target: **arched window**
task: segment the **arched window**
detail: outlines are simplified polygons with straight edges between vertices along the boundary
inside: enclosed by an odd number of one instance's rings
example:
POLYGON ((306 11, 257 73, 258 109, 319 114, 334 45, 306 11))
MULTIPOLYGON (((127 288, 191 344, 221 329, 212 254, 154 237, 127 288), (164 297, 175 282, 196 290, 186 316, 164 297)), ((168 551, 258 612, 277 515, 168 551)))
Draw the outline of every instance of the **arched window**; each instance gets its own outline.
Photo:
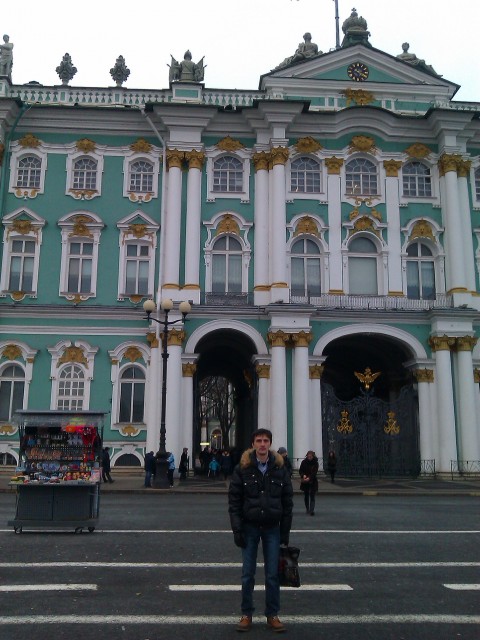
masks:
POLYGON ((374 295, 378 295, 377 264, 378 255, 376 247, 373 241, 366 237, 361 236, 356 238, 351 241, 348 248, 349 252, 348 261, 349 283, 349 293, 353 294, 374 295))
POLYGON ((475 170, 474 176, 475 186, 475 190, 476 200, 480 202, 480 167, 475 170))
POLYGON ((41 160, 35 156, 27 156, 22 158, 18 161, 16 187, 23 188, 40 189, 41 173, 41 160))
POLYGON ((295 241, 291 248, 291 292, 293 296, 319 296, 321 293, 321 265, 320 250, 317 244, 313 240, 305 238, 295 241))
POLYGON ((120 394, 119 417, 119 422, 124 423, 143 423, 144 419, 145 383, 145 375, 141 368, 134 366, 128 366, 122 373, 120 377, 120 394))
POLYGON ((242 293, 242 247, 240 241, 229 235, 225 235, 216 240, 213 246, 212 255, 212 293, 242 293))
POLYGON ((81 367, 75 364, 71 364, 64 367, 61 371, 58 378, 57 410, 70 410, 74 411, 83 409, 85 386, 85 378, 84 373, 81 367))
POLYGON ((15 411, 23 409, 23 402, 25 383, 25 374, 22 368, 17 365, 9 365, 3 369, 0 375, 0 422, 9 421, 11 420, 15 411))
POLYGON ((90 158, 81 158, 76 160, 73 167, 73 189, 92 190, 96 190, 97 178, 97 162, 90 158))
POLYGON ((353 195, 376 195, 378 192, 377 167, 370 161, 364 158, 354 158, 347 163, 345 168, 346 182, 346 193, 353 195))
POLYGON ((223 156, 214 162, 213 179, 213 191, 218 192, 243 192, 243 165, 241 161, 232 156, 223 156))
POLYGON ((413 161, 405 164, 402 171, 403 179, 403 195, 412 197, 432 197, 432 185, 431 181, 430 168, 421 162, 413 161))
POLYGON ((152 163, 145 160, 137 160, 130 165, 129 176, 129 191, 137 193, 149 193, 153 191, 153 183, 154 167, 152 163))
POLYGON ((291 164, 291 192, 310 193, 319 193, 321 189, 321 180, 320 163, 312 158, 306 157, 302 157, 295 160, 291 164))
POLYGON ((435 280, 435 262, 432 252, 428 246, 420 242, 415 242, 407 247, 406 274, 407 272, 407 297, 414 299, 434 300, 436 295, 435 280))

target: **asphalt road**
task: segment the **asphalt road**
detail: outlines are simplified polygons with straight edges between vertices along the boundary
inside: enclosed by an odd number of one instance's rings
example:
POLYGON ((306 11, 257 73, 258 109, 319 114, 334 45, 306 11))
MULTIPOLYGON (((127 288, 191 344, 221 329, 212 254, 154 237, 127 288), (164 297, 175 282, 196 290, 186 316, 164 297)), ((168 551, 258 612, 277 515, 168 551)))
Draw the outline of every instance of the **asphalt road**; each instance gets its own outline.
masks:
MULTIPOLYGON (((229 530, 225 495, 102 495, 99 526, 94 533, 75 534, 73 530, 14 533, 6 522, 14 516, 14 494, 0 494, 0 639, 7 640, 162 640, 167 638, 218 639, 239 638, 234 626, 239 616, 240 555, 229 530)), ((300 640, 327 638, 331 640, 478 640, 480 636, 480 500, 474 497, 326 496, 319 498, 315 517, 304 515, 301 498, 297 495, 291 543, 301 548, 301 589, 283 591, 281 618, 288 627, 285 637, 300 640)), ((263 591, 256 592, 257 609, 249 639, 276 636, 265 624, 263 613, 263 591)), ((259 568, 258 585, 262 586, 262 572, 259 568)))

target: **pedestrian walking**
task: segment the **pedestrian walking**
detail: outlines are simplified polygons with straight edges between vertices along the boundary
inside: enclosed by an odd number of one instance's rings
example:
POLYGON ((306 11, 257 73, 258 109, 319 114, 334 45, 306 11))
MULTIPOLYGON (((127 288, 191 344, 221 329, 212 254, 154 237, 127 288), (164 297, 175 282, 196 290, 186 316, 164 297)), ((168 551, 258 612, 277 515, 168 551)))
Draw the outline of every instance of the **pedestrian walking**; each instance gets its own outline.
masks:
POLYGON ((239 464, 235 467, 229 487, 229 513, 235 544, 242 549, 242 579, 241 618, 237 626, 237 631, 249 631, 252 625, 252 617, 254 612, 253 593, 254 589, 258 547, 261 539, 263 551, 265 582, 265 614, 268 626, 279 633, 285 631, 285 627, 278 618, 280 606, 280 591, 278 570, 280 550, 280 545, 287 546, 292 522, 293 492, 290 475, 284 464, 283 457, 270 449, 272 442, 272 432, 262 428, 252 432, 252 447, 244 452, 239 464))
POLYGON ((229 451, 226 449, 221 453, 220 464, 221 470, 224 476, 224 478, 226 481, 228 477, 232 472, 232 459, 229 451))
POLYGON ((188 472, 189 468, 189 463, 188 448, 183 448, 183 451, 181 455, 179 466, 180 480, 185 480, 187 477, 188 472))
POLYGON ((307 453, 305 458, 300 465, 299 472, 301 480, 300 488, 304 493, 304 500, 307 513, 314 517, 315 503, 315 495, 318 489, 318 484, 317 475, 319 466, 318 464, 318 460, 314 452, 310 450, 307 453))
POLYGON ((293 469, 292 464, 288 456, 288 452, 286 448, 285 447, 281 447, 278 449, 278 453, 283 456, 285 468, 289 471, 291 478, 293 475, 293 469))
POLYGON ((209 464, 208 471, 208 477, 213 477, 211 478, 215 479, 220 469, 220 465, 216 457, 212 457, 212 458, 209 464))
POLYGON ((334 451, 329 451, 329 453, 327 459, 327 469, 331 479, 331 483, 334 483, 334 479, 336 471, 337 461, 334 451))
POLYGON ((170 488, 174 487, 173 486, 173 476, 175 469, 175 461, 174 456, 172 452, 169 452, 168 455, 167 459, 168 467, 167 474, 170 488))
POLYGON ((104 447, 102 450, 102 454, 101 458, 102 462, 102 478, 103 482, 113 483, 115 481, 111 477, 110 473, 111 469, 111 463, 109 451, 109 447, 104 447))
POLYGON ((153 451, 149 451, 145 456, 144 465, 145 474, 144 483, 145 488, 150 488, 152 484, 152 478, 155 474, 155 455, 153 451))

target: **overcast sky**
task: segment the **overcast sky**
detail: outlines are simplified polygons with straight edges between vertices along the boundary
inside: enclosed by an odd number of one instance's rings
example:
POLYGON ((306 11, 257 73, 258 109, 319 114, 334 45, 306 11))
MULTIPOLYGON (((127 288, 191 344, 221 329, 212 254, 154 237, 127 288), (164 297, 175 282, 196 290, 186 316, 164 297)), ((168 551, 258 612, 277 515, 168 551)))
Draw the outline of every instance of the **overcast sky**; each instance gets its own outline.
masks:
MULTIPOLYGON (((195 62, 205 55, 205 86, 210 88, 257 89, 260 75, 269 71, 294 52, 305 31, 310 31, 320 50, 325 52, 335 47, 335 0, 143 0, 139 2, 122 0, 84 0, 68 4, 61 0, 2 0, 0 32, 9 35, 14 47, 13 83, 20 84, 35 80, 45 85, 61 84, 55 70, 65 53, 69 52, 78 71, 70 85, 75 86, 106 87, 115 85, 109 73, 119 55, 123 55, 131 72, 125 88, 168 89, 168 66, 171 54, 180 61, 186 49, 190 49, 195 62)), ((423 59, 447 79, 462 86, 454 100, 480 101, 480 88, 478 54, 478 36, 480 25, 480 0, 403 0, 397 2, 382 0, 339 0, 340 28, 354 6, 367 21, 372 46, 393 55, 401 54, 401 44, 406 41, 410 43, 410 51, 423 59)))

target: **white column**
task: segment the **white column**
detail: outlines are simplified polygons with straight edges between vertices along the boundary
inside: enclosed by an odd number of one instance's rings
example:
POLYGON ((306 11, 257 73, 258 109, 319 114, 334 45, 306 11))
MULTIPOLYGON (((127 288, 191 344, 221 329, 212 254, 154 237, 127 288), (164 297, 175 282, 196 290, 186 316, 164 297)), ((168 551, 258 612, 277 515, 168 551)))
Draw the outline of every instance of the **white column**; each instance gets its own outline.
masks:
POLYGON ((271 369, 270 364, 257 362, 255 366, 258 379, 257 417, 257 424, 258 428, 266 428, 271 429, 270 414, 270 373, 271 369))
POLYGON ((430 338, 430 344, 435 355, 436 367, 436 377, 438 412, 438 428, 440 445, 438 465, 437 471, 443 473, 449 473, 451 469, 451 461, 457 461, 456 429, 453 393, 453 388, 452 371, 450 353, 450 349, 455 343, 455 339, 446 336, 436 336, 430 338))
POLYGON ((201 219, 201 186, 202 168, 206 154, 193 150, 185 154, 188 165, 187 196, 186 226, 185 243, 185 276, 183 289, 188 291, 188 295, 196 304, 200 304, 200 257, 201 249, 200 245, 201 219))
POLYGON ((343 273, 341 246, 342 241, 341 234, 342 229, 341 208, 341 188, 340 169, 343 164, 343 160, 339 158, 334 157, 325 159, 325 164, 328 170, 327 185, 328 213, 329 241, 329 282, 325 283, 325 292, 343 294, 343 288, 342 271, 343 273))
POLYGON ((309 408, 309 358, 308 345, 312 338, 312 334, 302 331, 291 336, 295 346, 293 356, 293 458, 300 458, 306 455, 306 451, 312 448, 311 437, 311 424, 309 408))
POLYGON ((447 291, 466 291, 465 263, 462 257, 464 252, 462 226, 459 222, 459 215, 460 205, 458 189, 457 172, 457 168, 458 156, 450 154, 444 154, 439 161, 440 169, 444 174, 442 179, 444 188, 443 220, 445 228, 444 241, 445 242, 447 267, 447 291))
POLYGON ((154 451, 155 454, 159 449, 160 435, 161 399, 161 350, 159 347, 159 341, 155 327, 152 333, 153 338, 150 341, 150 361, 147 373, 146 416, 147 431, 146 436, 146 451, 154 451))
POLYGON ((401 256, 401 234, 399 196, 399 184, 398 173, 402 163, 395 160, 389 160, 383 162, 386 172, 386 207, 388 226, 388 295, 403 295, 402 279, 401 256))
POLYGON ((187 361, 184 355, 182 359, 182 395, 181 410, 180 441, 182 442, 181 449, 188 447, 192 467, 194 463, 193 436, 193 425, 194 421, 193 410, 194 405, 193 402, 194 391, 193 384, 194 375, 196 371, 196 365, 189 355, 187 361))
POLYGON ((463 254, 465 263, 466 285, 470 292, 476 292, 475 266, 475 255, 473 245, 473 240, 471 216, 467 177, 470 167, 470 162, 461 161, 458 165, 458 185, 460 208, 460 217, 463 242, 463 254))
POLYGON ((414 375, 417 381, 418 389, 419 413, 419 436, 420 456, 421 460, 435 460, 437 454, 436 439, 436 435, 433 430, 433 421, 431 400, 430 393, 430 387, 434 380, 434 373, 432 369, 423 368, 414 370, 414 375))
POLYGON ((276 147, 271 150, 272 175, 272 205, 270 210, 272 215, 271 234, 271 257, 272 261, 271 286, 271 302, 283 301, 289 303, 289 293, 287 281, 286 258, 286 185, 285 164, 288 159, 288 149, 284 147, 276 147))
POLYGON ((254 272, 254 305, 260 305, 267 304, 270 302, 269 257, 269 176, 268 172, 269 154, 265 152, 260 152, 255 154, 253 158, 255 169, 255 190, 254 209, 255 249, 254 272))
POLYGON ((176 466, 178 468, 179 457, 184 446, 182 440, 183 434, 183 430, 181 426, 181 408, 184 401, 181 394, 182 390, 182 368, 181 364, 182 344, 185 335, 183 330, 171 329, 168 334, 168 347, 167 382, 166 426, 166 450, 174 453, 176 466))
POLYGON ((456 353, 454 357, 456 361, 457 369, 456 383, 455 388, 457 392, 456 397, 456 409, 458 417, 457 425, 459 446, 459 460, 480 461, 480 452, 476 408, 476 394, 473 371, 472 350, 478 340, 470 335, 456 338, 456 353))
MULTIPOLYGON (((311 426, 310 433, 311 443, 308 447, 315 452, 319 462, 319 466, 320 474, 323 470, 323 431, 322 412, 321 389, 321 378, 323 371, 322 364, 326 358, 322 356, 321 358, 310 358, 309 374, 310 380, 310 422, 311 426)), ((303 454, 305 456, 306 450, 303 454)))
POLYGON ((164 268, 164 282, 160 284, 162 289, 173 290, 179 290, 179 276, 181 239, 180 235, 181 229, 182 173, 181 169, 184 156, 184 152, 176 149, 170 150, 167 151, 167 166, 168 170, 167 193, 167 203, 165 215, 165 238, 164 249, 165 253, 164 268))
POLYGON ((286 446, 287 440, 287 410, 286 387, 286 362, 285 345, 289 338, 289 334, 287 334, 282 331, 277 331, 274 333, 269 333, 268 338, 271 343, 271 427, 273 438, 273 445, 276 449, 281 446, 286 446))

